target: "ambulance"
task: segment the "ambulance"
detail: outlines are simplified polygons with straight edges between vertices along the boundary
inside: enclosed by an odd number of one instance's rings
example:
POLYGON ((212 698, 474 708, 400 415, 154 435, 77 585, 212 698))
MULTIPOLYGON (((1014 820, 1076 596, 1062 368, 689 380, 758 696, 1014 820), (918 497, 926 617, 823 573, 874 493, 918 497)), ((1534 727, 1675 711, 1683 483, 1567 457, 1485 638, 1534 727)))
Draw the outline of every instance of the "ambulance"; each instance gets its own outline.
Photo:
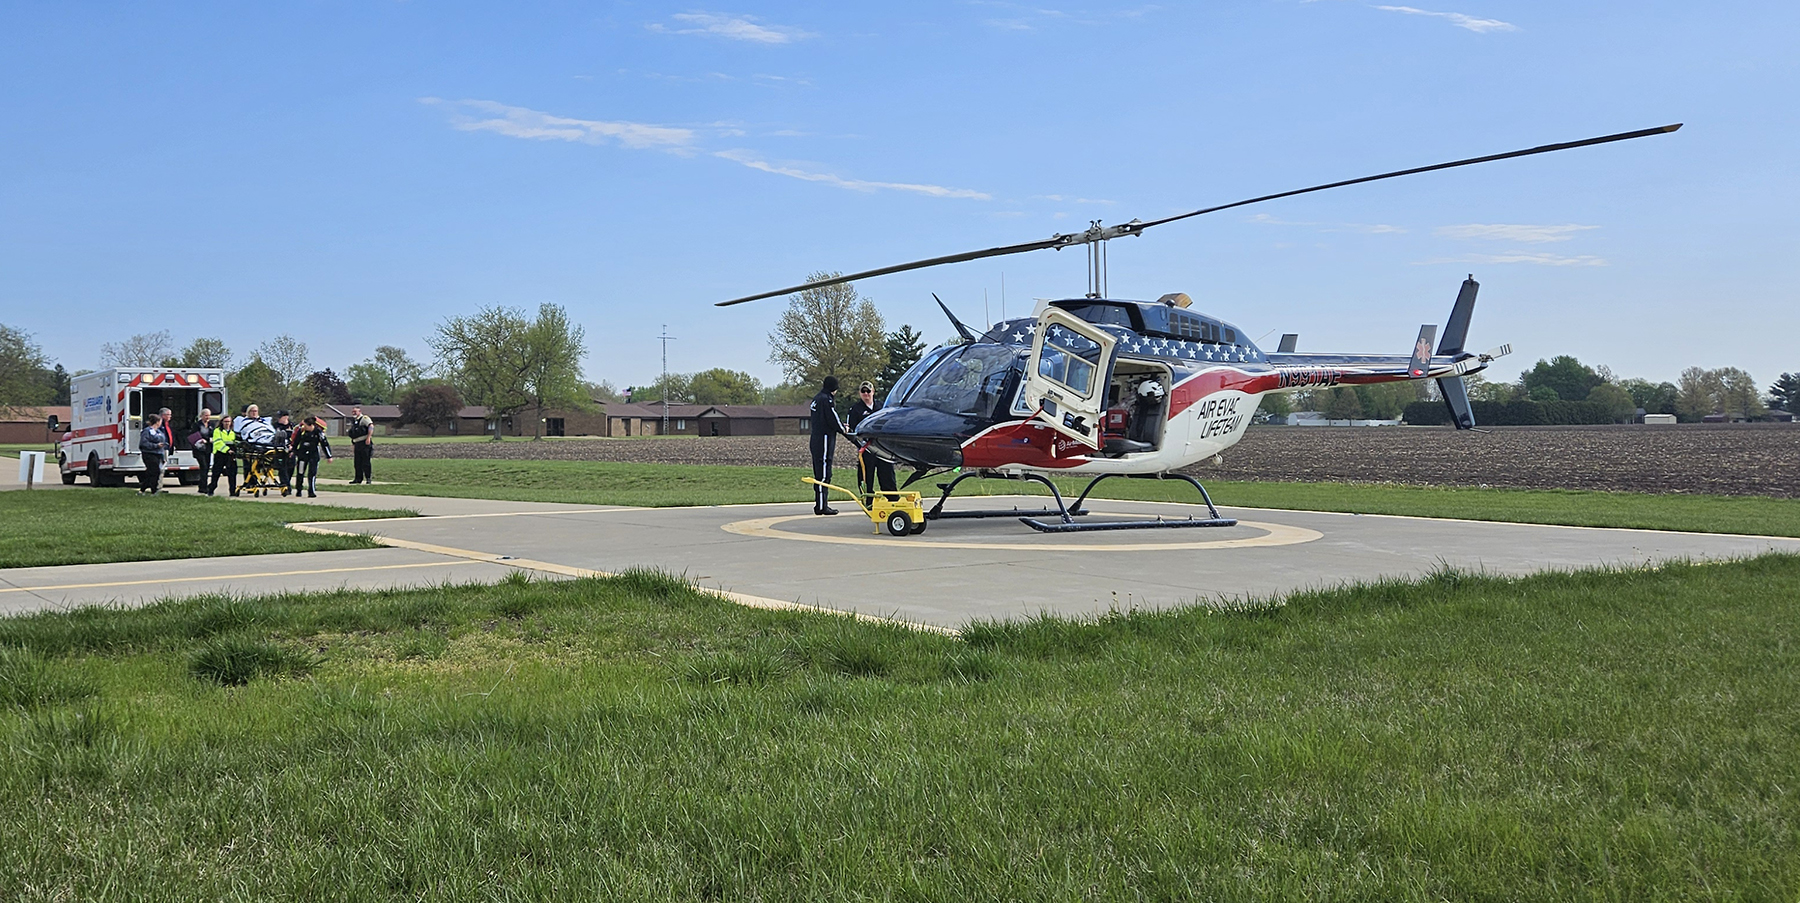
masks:
POLYGON ((58 462, 63 484, 73 484, 79 475, 86 474, 93 486, 121 486, 129 474, 141 474, 145 469, 137 447, 146 416, 169 407, 174 448, 164 462, 164 475, 177 477, 183 485, 198 485, 202 477, 190 438, 202 407, 220 416, 228 404, 222 369, 113 368, 82 374, 71 380, 72 423, 58 443, 58 462))

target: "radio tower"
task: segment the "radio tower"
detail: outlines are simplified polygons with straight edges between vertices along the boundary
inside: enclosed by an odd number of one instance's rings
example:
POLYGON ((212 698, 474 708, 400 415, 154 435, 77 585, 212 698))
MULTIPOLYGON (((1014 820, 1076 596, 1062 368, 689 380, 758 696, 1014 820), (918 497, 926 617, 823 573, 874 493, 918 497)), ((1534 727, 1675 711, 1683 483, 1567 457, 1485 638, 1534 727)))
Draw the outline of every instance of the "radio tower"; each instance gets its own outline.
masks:
POLYGON ((662 343, 662 387, 663 393, 661 426, 658 434, 667 436, 669 424, 669 387, 667 361, 667 342, 676 338, 667 334, 667 325, 663 324, 660 339, 662 343))

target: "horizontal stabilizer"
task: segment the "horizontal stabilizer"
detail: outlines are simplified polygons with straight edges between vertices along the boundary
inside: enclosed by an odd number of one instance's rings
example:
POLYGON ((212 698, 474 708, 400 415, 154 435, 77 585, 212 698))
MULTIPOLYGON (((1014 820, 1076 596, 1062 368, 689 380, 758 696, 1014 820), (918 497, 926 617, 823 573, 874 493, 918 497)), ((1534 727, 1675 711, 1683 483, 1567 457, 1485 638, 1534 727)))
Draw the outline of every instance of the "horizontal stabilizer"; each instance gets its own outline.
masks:
POLYGON ((1487 352, 1457 362, 1454 366, 1454 372, 1458 377, 1473 370, 1484 368, 1495 359, 1506 356, 1512 353, 1511 344, 1503 344, 1487 352))

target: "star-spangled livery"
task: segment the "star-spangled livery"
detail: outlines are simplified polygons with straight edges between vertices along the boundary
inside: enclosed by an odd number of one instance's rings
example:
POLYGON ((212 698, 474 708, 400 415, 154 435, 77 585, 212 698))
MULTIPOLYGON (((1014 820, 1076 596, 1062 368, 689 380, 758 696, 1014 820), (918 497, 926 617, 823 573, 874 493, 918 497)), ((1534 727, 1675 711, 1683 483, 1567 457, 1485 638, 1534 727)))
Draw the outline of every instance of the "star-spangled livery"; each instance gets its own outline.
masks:
POLYGON ((963 341, 931 350, 889 389, 883 407, 863 420, 855 434, 868 453, 915 468, 910 483, 929 473, 960 468, 926 518, 1010 516, 1044 532, 1228 525, 1200 482, 1178 470, 1215 456, 1240 440, 1264 394, 1279 391, 1433 379, 1457 429, 1473 429, 1475 422, 1462 377, 1484 369, 1511 346, 1477 354, 1464 348, 1479 286, 1472 276, 1462 283, 1440 341, 1436 325, 1423 326, 1409 354, 1300 353, 1295 335, 1284 335, 1278 350, 1266 353, 1234 325, 1191 310, 1188 296, 1176 292, 1149 302, 1106 298, 1104 242, 1168 222, 1283 197, 1404 175, 1674 132, 1678 124, 1368 176, 1236 202, 1155 220, 1106 227, 1096 222, 1085 232, 880 268, 722 302, 723 306, 913 269, 1034 250, 1088 246, 1088 296, 1046 302, 1033 317, 1001 321, 979 336, 943 307, 963 341), (1101 480, 1117 476, 1183 480, 1199 491, 1207 517, 1078 523, 1087 497, 1101 480), (1054 511, 945 511, 944 504, 962 480, 985 477, 1024 479, 1047 485, 1057 506, 1054 511), (1065 504, 1049 474, 1082 474, 1094 477, 1073 504, 1065 504))

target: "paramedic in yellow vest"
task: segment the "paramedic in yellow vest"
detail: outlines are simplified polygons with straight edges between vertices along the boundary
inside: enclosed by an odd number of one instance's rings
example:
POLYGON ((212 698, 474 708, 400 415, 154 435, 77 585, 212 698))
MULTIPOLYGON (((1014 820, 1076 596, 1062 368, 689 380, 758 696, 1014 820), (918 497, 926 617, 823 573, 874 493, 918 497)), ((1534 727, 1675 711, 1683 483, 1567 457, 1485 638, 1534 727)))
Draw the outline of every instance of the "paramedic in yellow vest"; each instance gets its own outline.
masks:
POLYGON ((238 495, 235 447, 236 434, 225 418, 221 416, 215 424, 210 435, 212 454, 212 467, 209 481, 205 488, 205 493, 210 496, 216 491, 219 476, 223 473, 228 477, 229 494, 234 497, 238 495))

